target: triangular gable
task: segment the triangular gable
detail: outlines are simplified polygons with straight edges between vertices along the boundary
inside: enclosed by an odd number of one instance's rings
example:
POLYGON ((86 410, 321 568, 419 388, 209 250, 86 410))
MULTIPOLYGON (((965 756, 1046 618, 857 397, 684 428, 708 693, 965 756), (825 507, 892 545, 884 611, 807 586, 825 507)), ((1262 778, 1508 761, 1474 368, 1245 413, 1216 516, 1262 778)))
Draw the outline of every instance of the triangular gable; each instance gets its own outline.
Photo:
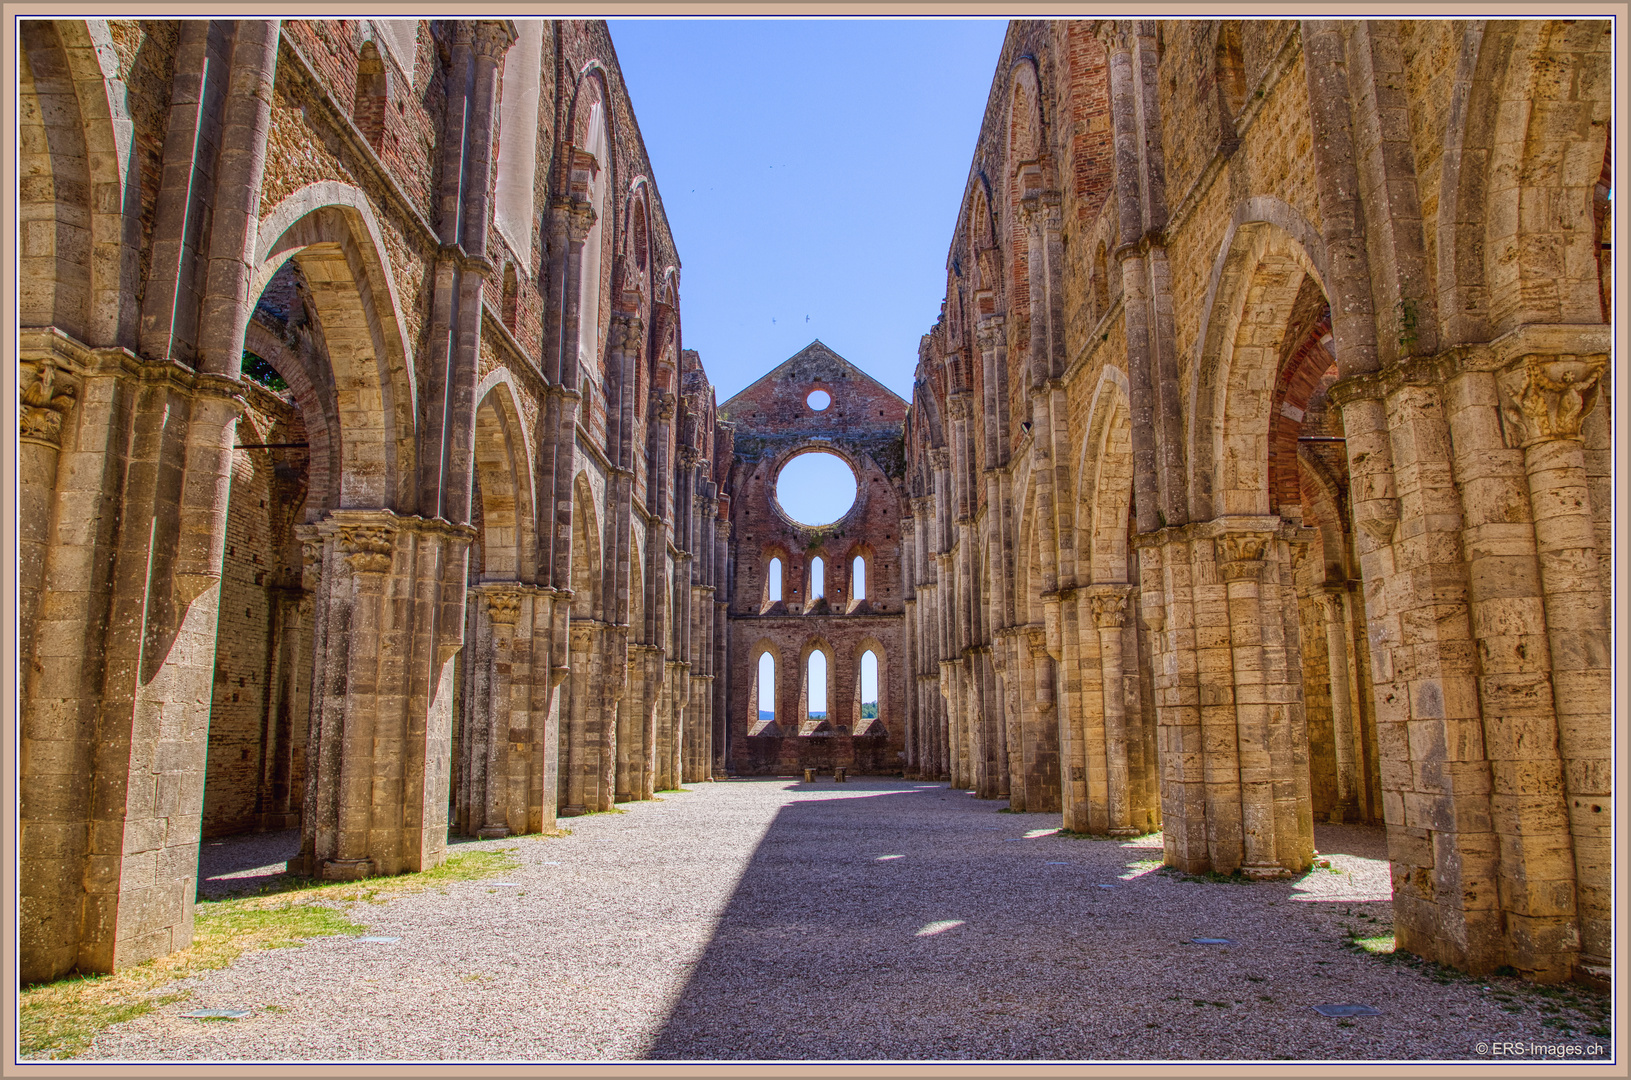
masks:
POLYGON ((816 366, 829 366, 835 370, 842 370, 849 379, 861 379, 883 391, 899 402, 903 408, 909 407, 909 403, 851 361, 838 354, 816 338, 807 346, 763 375, 717 408, 719 413, 728 415, 734 402, 763 384, 787 375, 794 367, 812 363, 816 366))

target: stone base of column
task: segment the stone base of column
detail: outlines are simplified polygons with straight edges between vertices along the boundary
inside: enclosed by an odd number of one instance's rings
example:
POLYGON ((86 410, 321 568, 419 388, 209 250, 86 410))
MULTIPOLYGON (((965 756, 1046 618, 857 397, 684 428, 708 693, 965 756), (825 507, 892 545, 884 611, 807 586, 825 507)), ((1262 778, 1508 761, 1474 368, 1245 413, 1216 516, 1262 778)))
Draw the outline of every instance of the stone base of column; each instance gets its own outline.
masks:
POLYGON ((1294 876, 1292 871, 1277 864, 1244 865, 1240 866, 1240 872, 1244 877, 1255 880, 1266 880, 1284 878, 1294 876))
POLYGON ((1608 993, 1612 988, 1612 963, 1609 958, 1583 955, 1579 958, 1575 971, 1574 980, 1600 992, 1608 993))
POLYGON ((569 817, 582 816, 586 811, 586 807, 582 804, 565 806, 559 809, 558 816, 565 817, 569 817))
POLYGON ((1108 831, 1108 835, 1112 837, 1134 837, 1144 835, 1144 831, 1136 828, 1126 827, 1113 828, 1108 831))
POLYGON ((356 860, 326 860, 322 865, 319 877, 326 881, 350 881, 375 876, 375 864, 373 859, 358 859, 356 860))
POLYGON ((506 826, 486 826, 479 829, 477 835, 478 839, 483 840, 504 838, 511 835, 511 830, 506 826))

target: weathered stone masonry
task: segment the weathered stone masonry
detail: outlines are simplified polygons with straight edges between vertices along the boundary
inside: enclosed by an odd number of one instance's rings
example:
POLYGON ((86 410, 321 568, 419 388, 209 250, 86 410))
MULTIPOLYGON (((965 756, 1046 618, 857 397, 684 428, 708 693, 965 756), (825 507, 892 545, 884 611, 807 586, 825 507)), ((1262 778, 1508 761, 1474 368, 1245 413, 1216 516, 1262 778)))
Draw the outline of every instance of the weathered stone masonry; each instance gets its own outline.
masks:
POLYGON ((717 775, 842 766, 937 779, 1100 835, 1162 830, 1169 865, 1264 876, 1308 869, 1317 819, 1386 825, 1399 947, 1479 973, 1507 964, 1536 979, 1608 979, 1611 929, 1609 24, 1580 21, 1024 21, 1009 27, 950 246, 943 315, 922 342, 910 406, 817 342, 721 407, 681 329, 679 259, 604 24, 539 21, 30 20, 20 24, 20 912, 23 980, 125 967, 189 943, 200 833, 300 828, 296 871, 331 880, 425 869, 445 858, 448 833, 501 837, 717 775), (834 527, 801 527, 774 504, 775 475, 791 456, 820 446, 846 458, 860 482, 855 508, 834 527), (802 674, 814 649, 829 659, 829 716, 807 717, 802 674), (858 666, 866 650, 879 660, 879 713, 861 717, 858 666), (776 658, 775 720, 758 716, 758 660, 776 658), (812 604, 805 583, 815 556, 826 562, 827 597, 812 604), (782 559, 783 598, 768 595, 769 559, 782 559), (818 417, 803 402, 818 386, 834 399, 818 417))
POLYGON ((906 644, 918 692, 909 697, 908 769, 1031 809, 1061 808, 1066 827, 1103 834, 1163 829, 1169 865, 1267 876, 1308 868, 1317 817, 1386 823, 1400 947, 1477 973, 1508 964, 1535 978, 1606 980, 1610 958, 1608 561, 1609 339, 1603 215, 1609 124, 1609 24, 1601 21, 1156 21, 1014 22, 1000 60, 950 252, 944 313, 923 344, 907 431, 906 644))
POLYGON ((710 776, 723 767, 721 596, 728 529, 716 458, 712 386, 680 334, 678 259, 604 24, 536 21, 60 21, 25 22, 21 60, 22 254, 22 979, 124 967, 188 944, 200 833, 300 827, 304 846, 290 869, 330 880, 424 869, 444 859, 449 829, 486 837, 544 830, 557 818, 710 776))

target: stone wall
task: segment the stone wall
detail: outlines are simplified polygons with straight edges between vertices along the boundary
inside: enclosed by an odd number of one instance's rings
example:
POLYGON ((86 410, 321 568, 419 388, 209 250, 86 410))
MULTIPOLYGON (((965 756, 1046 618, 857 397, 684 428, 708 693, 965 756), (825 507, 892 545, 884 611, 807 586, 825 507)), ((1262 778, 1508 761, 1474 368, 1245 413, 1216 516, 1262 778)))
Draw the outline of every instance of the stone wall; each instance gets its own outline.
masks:
POLYGON ((1307 870, 1315 820, 1383 822, 1388 830, 1400 948, 1478 972, 1506 964, 1540 979, 1605 977, 1603 833, 1608 687, 1601 601, 1565 606, 1609 558, 1600 457, 1609 442, 1600 248, 1607 105, 1603 22, 1104 20, 1010 25, 950 248, 943 316, 924 338, 906 437, 907 649, 917 681, 908 767, 1026 809, 1061 808, 1067 827, 1103 834, 1162 826, 1169 865, 1270 876, 1307 870))

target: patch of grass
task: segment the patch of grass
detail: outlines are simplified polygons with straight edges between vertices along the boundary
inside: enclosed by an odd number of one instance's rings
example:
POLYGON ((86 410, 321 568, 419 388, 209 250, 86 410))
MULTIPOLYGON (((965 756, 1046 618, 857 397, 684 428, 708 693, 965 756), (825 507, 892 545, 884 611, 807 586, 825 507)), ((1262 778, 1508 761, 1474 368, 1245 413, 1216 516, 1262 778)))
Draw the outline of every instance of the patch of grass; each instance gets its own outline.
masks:
MULTIPOLYGON (((1126 844, 1146 844, 1162 836, 1159 831, 1133 836, 1123 836, 1075 831, 1061 828, 1053 834, 1066 839, 1081 840, 1110 841, 1126 844)), ((998 810, 999 813, 1012 812, 1005 810, 998 810)))
POLYGON ((1209 883, 1254 884, 1253 880, 1242 873, 1238 869, 1229 874, 1223 874, 1216 871, 1210 871, 1199 875, 1186 873, 1171 867, 1163 866, 1157 872, 1180 881, 1195 883, 1209 883))
POLYGON ((315 937, 363 934, 368 927, 351 919, 346 906, 360 902, 382 903, 397 896, 506 871, 520 866, 511 849, 457 853, 435 869, 415 874, 330 884, 296 877, 265 887, 260 894, 196 903, 193 943, 186 949, 107 975, 77 975, 25 987, 19 995, 19 1056, 47 1060, 77 1057, 105 1028, 139 1017, 157 1007, 187 998, 191 991, 166 989, 176 981, 228 966, 247 950, 295 947, 315 937))
POLYGON ((684 792, 688 792, 692 790, 684 787, 672 787, 674 788, 656 789, 656 793, 684 792))
POLYGON ((1363 937, 1351 936, 1348 941, 1352 946, 1369 954, 1377 955, 1392 954, 1396 948, 1395 934, 1391 933, 1363 937))
POLYGON ((182 978, 225 967, 248 949, 292 947, 312 937, 361 934, 366 929, 337 909, 307 900, 248 897, 198 904, 195 910, 194 940, 190 948, 108 975, 73 976, 53 982, 25 987, 19 997, 20 1056, 32 1058, 57 1059, 77 1057, 107 1027, 139 1017, 156 1007, 187 998, 189 991, 165 991, 165 987, 182 978))

